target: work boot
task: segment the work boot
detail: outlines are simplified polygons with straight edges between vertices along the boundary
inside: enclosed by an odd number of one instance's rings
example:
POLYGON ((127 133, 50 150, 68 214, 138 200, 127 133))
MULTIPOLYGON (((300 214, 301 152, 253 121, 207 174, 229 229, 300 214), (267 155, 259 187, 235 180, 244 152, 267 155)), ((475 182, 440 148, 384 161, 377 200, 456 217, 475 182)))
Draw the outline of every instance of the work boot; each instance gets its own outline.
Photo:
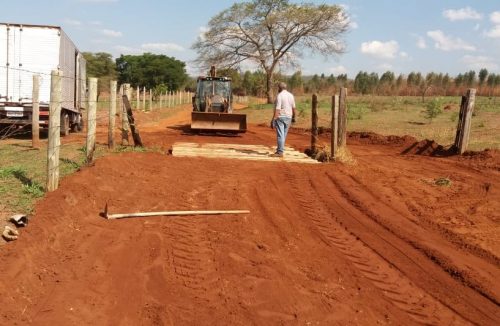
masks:
POLYGON ((277 152, 273 154, 268 155, 271 157, 277 157, 281 158, 283 157, 283 153, 279 153, 277 152))

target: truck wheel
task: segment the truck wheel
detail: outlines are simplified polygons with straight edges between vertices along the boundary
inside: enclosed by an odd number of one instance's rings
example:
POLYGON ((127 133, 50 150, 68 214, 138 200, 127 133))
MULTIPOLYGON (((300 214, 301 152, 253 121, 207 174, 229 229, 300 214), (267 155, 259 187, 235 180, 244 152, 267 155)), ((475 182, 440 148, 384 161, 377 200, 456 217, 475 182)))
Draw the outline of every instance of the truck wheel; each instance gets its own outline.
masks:
POLYGON ((82 117, 80 117, 80 119, 77 125, 76 126, 78 132, 79 132, 83 131, 84 127, 84 121, 82 117))
POLYGON ((64 113, 63 113, 61 117, 60 124, 61 122, 60 130, 60 134, 61 136, 65 136, 69 135, 70 129, 70 124, 69 115, 64 113))
POLYGON ((82 119, 80 115, 77 115, 76 117, 76 121, 74 121, 71 125, 71 131, 74 132, 78 132, 82 130, 81 123, 82 123, 82 119))

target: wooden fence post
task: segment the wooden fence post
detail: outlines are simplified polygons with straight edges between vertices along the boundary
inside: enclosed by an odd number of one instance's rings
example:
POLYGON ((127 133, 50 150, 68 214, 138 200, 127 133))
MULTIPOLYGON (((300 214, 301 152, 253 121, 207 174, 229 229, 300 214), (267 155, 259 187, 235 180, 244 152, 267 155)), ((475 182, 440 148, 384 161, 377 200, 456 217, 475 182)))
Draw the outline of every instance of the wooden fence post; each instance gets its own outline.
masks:
POLYGON ((87 128, 86 151, 86 160, 87 164, 92 163, 95 149, 96 137, 96 119, 97 97, 97 78, 89 78, 89 94, 88 98, 87 121, 87 128))
POLYGON ((113 150, 114 146, 114 138, 115 118, 116 114, 117 86, 117 81, 110 81, 110 100, 109 115, 108 136, 108 148, 113 150))
POLYGON ((152 111, 153 111, 153 93, 151 88, 149 91, 149 110, 152 111))
POLYGON ((60 128, 62 88, 62 71, 54 70, 51 73, 51 89, 50 93, 49 116, 48 146, 47 149, 47 183, 46 187, 49 192, 56 190, 58 188, 59 174, 59 160, 60 138, 60 128))
POLYGON ((134 146, 144 147, 143 146, 142 141, 140 137, 138 129, 136 128, 132 110, 129 102, 127 96, 123 96, 123 101, 126 113, 130 127, 132 133, 132 137, 134 142, 134 146))
POLYGON ((137 86, 136 97, 136 110, 140 110, 140 90, 139 86, 137 86))
POLYGON ((472 115, 474 108, 475 101, 476 89, 468 89, 466 96, 463 96, 461 104, 459 118, 454 146, 458 154, 462 155, 467 149, 469 141, 471 125, 472 115))
POLYGON ((316 94, 313 94, 312 97, 312 111, 311 109, 312 114, 311 123, 312 123, 311 128, 311 151, 313 154, 316 153, 316 144, 318 136, 318 120, 317 107, 318 103, 316 94))
POLYGON ((129 100, 129 104, 132 100, 132 91, 133 89, 130 84, 125 84, 126 86, 126 92, 123 94, 126 95, 129 100))
POLYGON ((129 145, 129 125, 128 120, 127 113, 123 100, 123 95, 128 96, 128 95, 130 91, 130 84, 123 84, 122 86, 122 90, 120 95, 121 103, 121 107, 122 135, 122 139, 121 143, 124 147, 125 146, 129 145))
POLYGON ((36 73, 33 77, 32 101, 32 148, 39 148, 40 144, 39 139, 39 96, 40 78, 36 73))
POLYGON ((333 96, 332 97, 332 110, 331 115, 332 113, 331 128, 331 156, 332 160, 335 160, 338 147, 338 127, 339 123, 338 119, 339 113, 339 95, 335 95, 333 96))
POLYGON ((146 111, 146 88, 144 85, 143 90, 143 96, 142 100, 143 102, 143 108, 142 106, 143 111, 146 111))
POLYGON ((339 103, 338 124, 338 145, 339 147, 346 146, 347 134, 347 112, 346 103, 347 89, 345 88, 341 88, 340 91, 339 103))

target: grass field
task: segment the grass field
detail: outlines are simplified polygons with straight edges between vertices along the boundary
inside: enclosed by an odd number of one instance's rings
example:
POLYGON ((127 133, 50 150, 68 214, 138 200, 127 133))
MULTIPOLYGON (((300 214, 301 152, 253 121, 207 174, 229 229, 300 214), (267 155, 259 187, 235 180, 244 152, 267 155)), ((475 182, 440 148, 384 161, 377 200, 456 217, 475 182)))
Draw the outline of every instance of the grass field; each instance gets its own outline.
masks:
MULTIPOLYGON (((347 100, 348 114, 348 131, 369 131, 384 135, 410 135, 420 139, 431 139, 443 145, 449 145, 453 143, 457 125, 459 107, 461 99, 457 97, 445 97, 427 98, 425 103, 418 97, 348 96, 347 100), (443 112, 431 121, 425 118, 425 104, 433 100, 438 101, 443 112)), ((469 150, 481 150, 487 148, 500 148, 500 98, 476 97, 475 111, 472 122, 472 131, 469 146, 469 150)), ((261 104, 256 101, 250 101, 247 111, 249 123, 269 123, 272 115, 272 105, 261 104)), ((296 127, 310 128, 311 120, 311 96, 301 96, 296 99, 299 116, 296 123, 296 127)), ((331 119, 331 97, 320 95, 318 113, 320 126, 329 127, 331 119)))

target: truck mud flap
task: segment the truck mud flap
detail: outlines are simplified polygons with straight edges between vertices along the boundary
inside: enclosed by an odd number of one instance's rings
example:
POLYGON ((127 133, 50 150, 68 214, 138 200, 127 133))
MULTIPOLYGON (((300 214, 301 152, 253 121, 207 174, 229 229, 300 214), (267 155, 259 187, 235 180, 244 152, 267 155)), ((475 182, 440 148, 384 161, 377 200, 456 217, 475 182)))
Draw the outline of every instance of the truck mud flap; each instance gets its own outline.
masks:
POLYGON ((246 132, 247 127, 245 114, 224 113, 206 112, 194 112, 193 110, 192 114, 191 125, 191 129, 196 130, 212 130, 219 131, 242 132, 246 132))

